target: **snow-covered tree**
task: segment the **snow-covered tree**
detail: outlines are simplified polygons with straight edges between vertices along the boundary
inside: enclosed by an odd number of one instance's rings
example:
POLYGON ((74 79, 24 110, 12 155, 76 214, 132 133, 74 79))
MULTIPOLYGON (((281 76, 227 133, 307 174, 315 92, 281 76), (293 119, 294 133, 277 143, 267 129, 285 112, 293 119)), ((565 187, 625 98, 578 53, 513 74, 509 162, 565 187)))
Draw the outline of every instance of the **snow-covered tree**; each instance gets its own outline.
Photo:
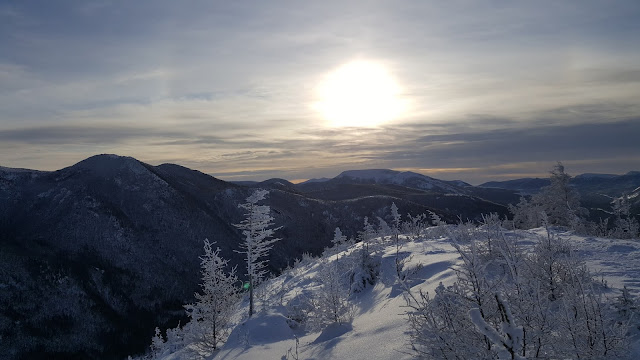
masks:
POLYGON ((377 218, 378 222, 378 226, 377 231, 378 235, 381 236, 385 237, 391 234, 392 233, 391 229, 388 224, 385 220, 378 216, 377 218))
POLYGON ((332 240, 332 242, 333 246, 337 248, 345 243, 347 238, 346 237, 342 232, 340 228, 336 227, 334 231, 334 236, 332 240))
MULTIPOLYGON (((492 253, 488 252, 487 237, 480 229, 469 239, 457 241, 458 231, 450 231, 449 235, 462 261, 455 269, 457 278, 451 286, 440 285, 433 296, 415 291, 405 285, 412 346, 414 351, 422 358, 480 359, 557 358, 616 358, 625 354, 627 323, 620 321, 616 311, 602 295, 599 286, 584 264, 575 257, 568 243, 550 233, 541 239, 531 252, 525 252, 503 234, 498 236, 492 235, 492 253)), ((485 226, 483 231, 493 231, 485 226)))
POLYGON ((188 327, 189 341, 200 350, 210 352, 215 351, 226 338, 230 329, 230 320, 237 307, 239 300, 239 291, 238 280, 235 267, 227 274, 228 260, 221 258, 219 248, 214 249, 208 239, 204 239, 204 254, 201 258, 202 290, 194 295, 197 301, 193 304, 185 305, 190 321, 188 327))
POLYGON ((393 239, 396 249, 395 261, 396 269, 396 273, 399 277, 402 269, 401 260, 399 256, 399 252, 401 246, 399 238, 401 224, 402 224, 401 220, 401 216, 394 201, 391 206, 392 223, 392 227, 391 227, 393 239))
POLYGON ((572 177, 565 172, 565 168, 559 161, 554 167, 550 173, 550 185, 542 188, 540 192, 532 196, 530 200, 522 198, 517 206, 510 206, 509 209, 514 215, 514 222, 516 226, 523 228, 528 228, 537 227, 542 225, 542 219, 540 215, 542 211, 547 215, 549 224, 569 227, 576 229, 580 228, 582 220, 589 213, 586 209, 580 206, 580 197, 578 193, 569 183, 572 177))
POLYGON ((257 205, 259 201, 264 200, 269 191, 260 189, 246 198, 246 202, 238 206, 245 210, 246 218, 239 224, 234 225, 243 231, 244 241, 240 244, 241 250, 237 252, 245 255, 246 269, 246 274, 249 284, 249 316, 251 317, 254 312, 254 287, 259 285, 264 276, 268 272, 266 268, 268 261, 266 258, 274 243, 281 239, 271 237, 278 228, 272 228, 274 219, 270 214, 270 207, 265 205, 257 205))
POLYGON ((321 290, 316 292, 313 299, 316 316, 321 323, 345 323, 351 321, 353 308, 349 302, 349 282, 344 276, 341 270, 341 266, 336 262, 330 262, 323 265, 318 274, 318 280, 322 285, 321 290))
POLYGON ((534 196, 535 200, 543 206, 551 224, 555 225, 570 226, 575 227, 576 219, 588 214, 587 209, 580 207, 580 197, 578 193, 569 183, 572 177, 565 172, 565 168, 559 161, 551 172, 550 180, 551 184, 543 189, 540 193, 534 196))
POLYGON ((415 216, 410 215, 412 214, 407 214, 408 220, 403 224, 403 228, 404 232, 410 235, 415 240, 420 236, 421 232, 425 226, 422 222, 427 219, 426 214, 422 214, 415 216))
POLYGON ((162 336, 161 331, 157 326, 155 329, 154 337, 153 335, 152 340, 150 347, 151 352, 148 355, 149 359, 153 360, 158 359, 165 354, 165 342, 162 336))
POLYGON ((185 332, 179 323, 176 328, 171 329, 167 329, 166 333, 167 337, 167 341, 166 341, 165 345, 169 352, 169 353, 173 353, 184 347, 189 339, 185 337, 185 332))
POLYGON ((612 232, 613 237, 624 239, 634 238, 639 235, 640 225, 637 220, 633 215, 631 211, 631 202, 628 195, 626 193, 619 197, 613 199, 612 204, 613 213, 615 217, 615 227, 612 232))
POLYGON ((522 344, 524 337, 524 331, 522 326, 517 326, 515 318, 512 313, 508 304, 499 293, 495 295, 501 319, 501 326, 497 329, 492 325, 486 322, 484 317, 479 308, 473 308, 468 312, 471 320, 478 331, 482 334, 490 341, 492 350, 496 353, 499 360, 524 360, 525 358, 520 355, 522 350, 522 344))
POLYGON ((351 278, 351 292, 359 292, 363 290, 367 284, 374 284, 377 278, 379 272, 380 262, 372 256, 372 253, 376 251, 376 244, 372 243, 373 238, 375 237, 376 233, 372 225, 368 222, 368 218, 364 217, 364 229, 359 233, 360 243, 360 247, 358 253, 358 260, 354 259, 353 268, 351 278))
POLYGON ((334 231, 334 236, 332 240, 331 241, 333 245, 330 249, 326 249, 326 255, 336 254, 336 260, 338 260, 338 256, 337 254, 341 249, 343 245, 347 243, 347 237, 344 235, 339 227, 336 227, 334 231))

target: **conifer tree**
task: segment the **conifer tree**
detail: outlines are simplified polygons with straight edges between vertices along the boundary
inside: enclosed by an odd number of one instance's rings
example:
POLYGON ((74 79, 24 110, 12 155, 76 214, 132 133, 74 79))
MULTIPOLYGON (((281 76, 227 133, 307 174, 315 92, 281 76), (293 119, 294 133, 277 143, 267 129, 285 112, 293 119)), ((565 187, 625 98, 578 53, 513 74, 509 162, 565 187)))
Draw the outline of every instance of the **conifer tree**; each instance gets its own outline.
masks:
POLYGON ((249 318, 254 314, 254 287, 258 285, 267 272, 267 266, 268 260, 265 259, 274 243, 281 239, 271 237, 278 228, 272 228, 274 218, 270 216, 270 207, 265 205, 257 205, 259 201, 264 200, 269 191, 260 189, 245 199, 246 203, 240 204, 239 207, 245 210, 245 220, 235 226, 242 230, 244 241, 240 244, 241 250, 237 252, 245 255, 246 269, 246 274, 248 279, 249 293, 249 318))
POLYGON ((220 257, 220 249, 211 247, 216 243, 210 243, 208 239, 204 239, 204 246, 205 255, 201 257, 202 291, 194 295, 198 301, 194 304, 185 305, 188 314, 191 319, 189 333, 195 346, 202 350, 213 351, 224 341, 229 331, 230 320, 239 302, 238 280, 235 266, 229 273, 225 272, 229 261, 220 257))

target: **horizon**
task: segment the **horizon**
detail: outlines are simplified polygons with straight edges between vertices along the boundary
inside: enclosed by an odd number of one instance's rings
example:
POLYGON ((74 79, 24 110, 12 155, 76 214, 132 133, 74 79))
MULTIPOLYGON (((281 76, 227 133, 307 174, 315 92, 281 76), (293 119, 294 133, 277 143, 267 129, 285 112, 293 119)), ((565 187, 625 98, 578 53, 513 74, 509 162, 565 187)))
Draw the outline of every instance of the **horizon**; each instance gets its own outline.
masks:
MULTIPOLYGON (((546 173, 538 174, 534 174, 517 178, 489 178, 481 182, 472 182, 465 179, 457 178, 441 178, 428 173, 418 172, 411 170, 403 169, 381 168, 374 168, 350 169, 341 171, 333 175, 327 175, 314 178, 300 179, 289 179, 279 176, 274 176, 266 178, 231 178, 222 176, 218 176, 214 173, 208 173, 177 163, 166 163, 168 162, 154 164, 134 157, 124 155, 112 154, 96 154, 90 156, 75 163, 55 169, 49 170, 37 169, 21 167, 8 167, 0 164, 0 169, 5 168, 19 170, 51 172, 61 170, 75 165, 80 162, 93 157, 102 156, 130 157, 137 161, 154 166, 158 166, 164 164, 171 164, 185 167, 191 170, 196 170, 213 177, 228 182, 260 182, 275 179, 283 179, 294 184, 299 184, 311 180, 316 180, 324 178, 328 180, 336 177, 347 171, 355 171, 390 170, 398 172, 412 172, 434 178, 438 180, 451 181, 463 181, 473 186, 477 186, 483 183, 494 181, 500 181, 517 180, 525 178, 548 178, 552 165, 546 173)), ((619 173, 589 172, 572 172, 568 168, 567 173, 573 177, 587 174, 590 175, 612 175, 619 176, 626 175, 633 172, 639 172, 640 170, 636 170, 632 169, 619 173)), ((562 164, 567 168, 566 164, 562 164)))
POLYGON ((114 153, 133 157, 149 164, 174 163, 223 179, 259 181, 276 177, 297 180, 334 176, 346 170, 383 168, 414 172, 445 180, 462 180, 471 184, 527 177, 545 177, 556 162, 561 160, 570 174, 595 173, 623 174, 640 168, 637 136, 640 132, 640 3, 633 0, 610 2, 587 1, 491 2, 384 1, 366 2, 223 2, 197 1, 181 4, 168 1, 92 1, 62 3, 0 2, 0 74, 0 166, 54 171, 99 153, 114 153))

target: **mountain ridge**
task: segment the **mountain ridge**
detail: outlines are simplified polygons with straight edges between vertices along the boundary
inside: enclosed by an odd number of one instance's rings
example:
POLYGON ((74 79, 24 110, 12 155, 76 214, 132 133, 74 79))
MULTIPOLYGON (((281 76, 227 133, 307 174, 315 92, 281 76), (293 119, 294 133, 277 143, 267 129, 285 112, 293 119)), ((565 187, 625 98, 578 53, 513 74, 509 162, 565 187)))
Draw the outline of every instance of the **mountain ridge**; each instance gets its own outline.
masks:
POLYGON ((367 216, 370 223, 382 226, 380 220, 390 222, 390 205, 395 202, 403 216, 434 212, 446 221, 479 220, 482 213, 496 212, 501 216, 507 215, 506 204, 519 200, 519 195, 511 190, 456 185, 415 173, 404 174, 386 169, 387 178, 379 182, 347 177, 298 185, 276 178, 244 186, 175 164, 150 165, 131 157, 103 154, 90 157, 68 167, 54 171, 0 168, 0 283, 6 291, 0 292, 0 335, 9 350, 23 355, 45 353, 53 356, 115 359, 143 351, 156 326, 171 327, 184 320, 182 304, 191 302, 199 283, 199 258, 204 238, 215 242, 232 266, 242 264, 242 257, 234 252, 242 238, 236 226, 245 216, 238 207, 257 186, 271 190, 264 204, 270 206, 277 226, 283 226, 275 235, 283 240, 276 243, 270 255, 270 270, 275 274, 305 253, 318 254, 329 244, 338 225, 346 236, 356 238, 367 216))
MULTIPOLYGON (((193 301, 193 293, 198 290, 202 242, 206 238, 215 243, 232 266, 242 264, 242 256, 234 252, 242 238, 235 225, 243 219, 243 211, 238 207, 254 189, 224 181, 198 171, 174 164, 150 165, 133 158, 102 154, 94 156, 57 171, 0 171, 0 283, 5 291, 0 294, 0 335, 9 352, 26 356, 45 353, 52 357, 70 357, 116 359, 143 351, 155 327, 172 327, 185 319, 182 305, 193 301)), ((366 216, 376 225, 378 217, 389 221, 390 206, 394 201, 403 213, 419 214, 432 211, 451 221, 455 221, 456 207, 473 218, 481 207, 491 206, 493 210, 504 213, 506 208, 465 197, 446 198, 433 193, 426 199, 420 191, 373 185, 346 185, 366 190, 361 196, 333 200, 304 194, 287 181, 264 181, 261 186, 271 186, 265 205, 270 205, 276 225, 283 227, 275 235, 283 240, 276 243, 270 254, 270 270, 275 273, 306 253, 318 254, 329 245, 335 228, 339 226, 348 237, 357 237, 366 216), (381 195, 383 190, 393 196, 381 195)))

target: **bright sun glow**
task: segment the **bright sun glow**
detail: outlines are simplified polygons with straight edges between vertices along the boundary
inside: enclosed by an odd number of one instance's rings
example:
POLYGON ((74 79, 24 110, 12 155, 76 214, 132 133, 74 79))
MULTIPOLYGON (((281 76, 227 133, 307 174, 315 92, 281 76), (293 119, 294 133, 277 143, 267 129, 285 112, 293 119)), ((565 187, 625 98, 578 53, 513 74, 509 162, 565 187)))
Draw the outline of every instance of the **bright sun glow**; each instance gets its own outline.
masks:
POLYGON ((402 103, 398 96, 400 89, 388 71, 382 66, 373 62, 361 61, 355 61, 341 66, 327 75, 319 85, 317 89, 318 100, 315 104, 315 109, 321 113, 331 126, 338 127, 375 127, 391 120, 399 116, 403 109, 402 103))

